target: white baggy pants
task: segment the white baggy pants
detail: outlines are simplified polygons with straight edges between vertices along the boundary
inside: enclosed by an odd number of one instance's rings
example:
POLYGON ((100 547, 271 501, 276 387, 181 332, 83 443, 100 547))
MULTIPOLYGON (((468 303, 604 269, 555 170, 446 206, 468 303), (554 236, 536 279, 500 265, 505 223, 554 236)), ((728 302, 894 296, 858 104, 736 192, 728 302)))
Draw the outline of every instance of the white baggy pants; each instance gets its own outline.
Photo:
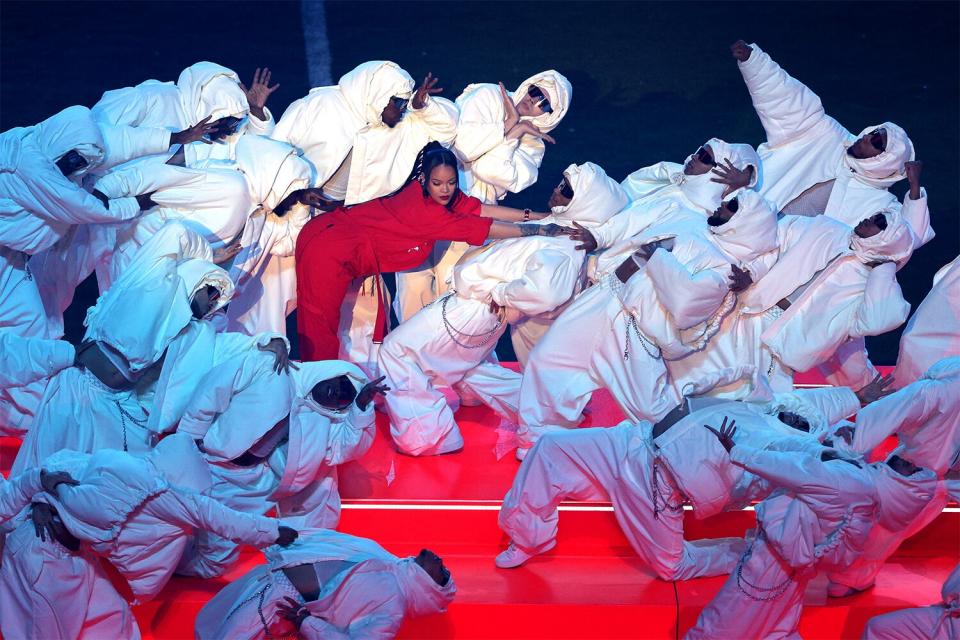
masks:
POLYGON ((615 427, 580 429, 544 434, 523 461, 500 511, 499 524, 515 544, 531 552, 543 551, 552 546, 557 536, 559 503, 564 500, 611 500, 619 525, 636 553, 664 580, 679 580, 727 574, 736 564, 745 543, 740 537, 688 542, 683 539, 683 498, 666 469, 656 463, 649 440, 649 428, 627 422, 615 427))
POLYGON ((545 431, 574 427, 581 421, 583 411, 595 390, 607 388, 630 421, 649 420, 655 423, 680 402, 670 383, 668 374, 655 346, 638 336, 614 293, 604 285, 595 285, 584 292, 559 316, 531 353, 523 373, 520 395, 519 424, 518 436, 522 447, 530 447, 545 431))
POLYGON ((455 451, 463 447, 463 439, 442 389, 458 386, 507 419, 515 422, 520 388, 520 375, 487 360, 506 326, 485 302, 466 299, 450 294, 419 312, 388 335, 379 351, 379 368, 391 390, 385 397, 385 406, 391 421, 391 435, 400 450, 411 455, 434 455, 455 451))
POLYGON ((960 637, 960 616, 952 616, 942 604, 927 607, 906 609, 877 616, 869 620, 862 635, 862 640, 955 640, 960 637))
POLYGON ((790 567, 772 548, 763 535, 759 533, 713 600, 702 610, 696 624, 685 636, 685 640, 732 638, 762 638, 766 640, 785 638, 800 639, 798 628, 806 585, 814 573, 810 568, 800 570, 790 567))

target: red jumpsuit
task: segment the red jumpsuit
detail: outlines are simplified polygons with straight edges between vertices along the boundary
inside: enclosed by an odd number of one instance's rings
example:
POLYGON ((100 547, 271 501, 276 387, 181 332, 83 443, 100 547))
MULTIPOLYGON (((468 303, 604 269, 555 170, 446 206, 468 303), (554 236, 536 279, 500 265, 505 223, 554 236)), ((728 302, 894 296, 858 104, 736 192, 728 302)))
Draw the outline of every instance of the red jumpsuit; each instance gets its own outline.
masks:
MULTIPOLYGON (((488 236, 492 219, 479 217, 482 201, 460 193, 450 210, 425 195, 419 182, 411 182, 397 194, 324 214, 307 223, 299 235, 295 252, 298 307, 297 320, 301 358, 305 361, 338 359, 339 345, 338 335, 340 309, 352 280, 385 272, 393 272, 416 267, 431 254, 435 240, 464 241, 472 245, 482 245, 488 236)), ((381 301, 377 323, 379 329, 385 326, 386 314, 381 301)))

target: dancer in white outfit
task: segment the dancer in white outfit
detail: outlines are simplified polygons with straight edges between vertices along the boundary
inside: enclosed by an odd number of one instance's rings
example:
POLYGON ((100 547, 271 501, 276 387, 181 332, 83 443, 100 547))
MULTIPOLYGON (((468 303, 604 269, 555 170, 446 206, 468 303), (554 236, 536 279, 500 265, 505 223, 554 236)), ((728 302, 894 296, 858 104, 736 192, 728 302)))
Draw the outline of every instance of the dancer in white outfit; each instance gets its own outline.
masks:
POLYGON ((127 602, 114 590, 94 554, 105 557, 127 581, 138 602, 151 599, 162 589, 172 575, 192 528, 210 530, 240 542, 263 547, 276 543, 289 544, 298 535, 292 528, 279 526, 276 520, 236 512, 199 493, 209 487, 209 473, 194 444, 185 435, 168 438, 142 459, 111 449, 91 455, 62 450, 47 462, 54 468, 70 469, 80 482, 75 486, 60 485, 54 492, 37 496, 29 517, 8 539, 0 574, 0 627, 7 638, 80 637, 139 638, 139 631, 127 602))
MULTIPOLYGON (((496 204, 509 193, 517 193, 535 183, 545 150, 544 141, 554 143, 549 132, 555 129, 569 110, 572 97, 572 88, 568 80, 558 72, 551 70, 536 74, 522 82, 516 91, 509 94, 501 84, 473 84, 466 87, 456 101, 459 112, 454 150, 462 163, 461 182, 465 193, 479 199, 485 204, 496 204)), ((433 252, 419 268, 397 274, 397 298, 394 306, 400 323, 405 321, 449 290, 452 269, 469 246, 463 242, 440 242, 435 245, 433 252)))
POLYGON ((405 617, 443 612, 455 596, 456 586, 443 562, 436 554, 424 549, 416 557, 398 558, 370 540, 328 530, 305 530, 290 548, 270 547, 266 553, 268 564, 255 569, 221 590, 197 615, 195 630, 197 640, 258 640, 292 633, 308 640, 327 638, 367 640, 388 640, 396 636, 405 617))
MULTIPOLYGON (((594 390, 607 388, 630 420, 658 420, 679 402, 679 394, 672 388, 663 359, 677 359, 703 347, 716 330, 722 317, 731 309, 741 284, 727 281, 734 276, 730 265, 761 275, 768 257, 776 255, 776 217, 763 200, 752 191, 741 191, 715 212, 720 225, 709 227, 699 212, 672 206, 669 220, 649 228, 629 243, 640 248, 635 261, 631 256, 598 284, 585 291, 562 314, 533 351, 524 373, 520 396, 519 458, 546 429, 576 426, 594 390), (568 346, 577 340, 583 347, 573 352, 568 346), (592 341, 583 344, 583 335, 593 335, 592 341)), ((628 209, 606 224, 612 225, 619 217, 639 214, 628 209)))
POLYGON ((583 223, 601 222, 618 212, 627 201, 622 189, 597 166, 589 163, 566 170, 576 189, 570 207, 555 207, 555 211, 529 230, 556 234, 504 240, 464 254, 453 273, 455 291, 419 312, 388 335, 380 349, 379 367, 394 391, 386 398, 386 408, 391 420, 391 434, 401 450, 412 455, 439 454, 459 450, 464 442, 442 389, 468 391, 509 420, 516 421, 520 375, 487 360, 509 323, 550 313, 570 300, 583 276, 584 254, 576 249, 574 241, 556 233, 558 224, 569 224, 583 214, 583 223))
POLYGON ((852 227, 879 210, 901 211, 901 205, 888 188, 908 176, 911 188, 902 205, 902 214, 913 234, 915 248, 934 238, 925 193, 919 186, 920 163, 914 163, 915 154, 912 142, 902 128, 890 122, 868 127, 856 137, 826 114, 819 98, 809 88, 790 76, 756 45, 738 41, 731 48, 768 139, 757 149, 763 163, 763 177, 758 191, 786 214, 831 216, 852 227))
MULTIPOLYGON (((275 506, 280 517, 295 516, 304 526, 335 529, 341 516, 336 465, 361 457, 371 446, 375 432, 373 399, 386 389, 378 381, 370 382, 357 366, 341 361, 300 363, 287 374, 276 375, 273 357, 260 352, 249 352, 215 367, 202 379, 179 424, 178 433, 186 433, 200 444, 214 480, 209 495, 225 505, 245 512, 263 514, 275 506)), ((219 576, 238 560, 237 545, 211 534, 199 534, 194 552, 181 565, 180 572, 207 577, 219 576)))

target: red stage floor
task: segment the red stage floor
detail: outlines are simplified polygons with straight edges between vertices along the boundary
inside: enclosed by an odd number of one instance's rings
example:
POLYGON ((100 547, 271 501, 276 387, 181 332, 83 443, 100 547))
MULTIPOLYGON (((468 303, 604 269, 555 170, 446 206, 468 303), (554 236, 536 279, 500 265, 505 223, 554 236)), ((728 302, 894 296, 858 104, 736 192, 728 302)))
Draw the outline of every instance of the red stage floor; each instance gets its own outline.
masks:
MULTIPOLYGON (((467 445, 460 453, 430 458, 413 458, 396 453, 388 438, 386 417, 378 415, 378 437, 369 455, 341 468, 341 487, 345 502, 341 530, 377 540, 394 553, 407 556, 427 545, 444 557, 457 582, 459 595, 447 614, 407 621, 400 635, 404 638, 674 638, 678 614, 680 635, 694 623, 699 612, 721 586, 723 578, 703 579, 678 583, 676 598, 671 584, 653 578, 629 548, 614 519, 608 503, 581 503, 562 506, 559 544, 553 551, 511 572, 494 568, 493 556, 507 544, 496 523, 499 505, 519 464, 507 448, 512 434, 485 408, 463 408, 457 415, 467 445)), ((800 629, 804 638, 859 638, 866 620, 879 613, 937 602, 942 581, 960 558, 960 513, 952 506, 933 525, 907 543, 880 574, 876 588, 857 596, 826 602, 823 581, 812 583, 800 629)), ((222 580, 174 579, 158 600, 135 608, 144 638, 192 638, 192 621, 197 611, 224 584, 263 560, 258 551, 247 551, 240 566, 222 580)), ((699 521, 687 512, 687 538, 740 535, 755 523, 751 510, 699 521)), ((598 394, 590 408, 589 425, 612 425, 620 420, 619 412, 606 394, 598 394)), ((8 470, 17 442, 0 439, 0 468, 8 470)))

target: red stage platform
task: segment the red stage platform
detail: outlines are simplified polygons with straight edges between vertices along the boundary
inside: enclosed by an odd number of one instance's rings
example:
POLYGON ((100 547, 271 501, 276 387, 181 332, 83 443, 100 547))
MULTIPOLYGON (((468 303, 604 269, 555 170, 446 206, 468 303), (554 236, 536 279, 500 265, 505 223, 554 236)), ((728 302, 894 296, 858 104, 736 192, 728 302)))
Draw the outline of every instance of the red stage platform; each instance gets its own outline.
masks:
MULTIPOLYGON (((653 578, 631 550, 618 528, 608 503, 579 503, 562 506, 559 542, 554 550, 516 570, 495 569, 492 558, 507 544, 497 525, 499 502, 508 489, 519 464, 509 449, 512 433, 486 408, 463 408, 457 415, 466 443, 463 452, 431 458, 413 458, 396 453, 388 437, 386 417, 378 415, 378 435, 370 454, 341 468, 341 488, 345 503, 340 530, 375 539, 397 555, 413 554, 426 545, 444 557, 458 584, 458 597, 447 614, 406 621, 401 638, 673 638, 684 633, 720 587, 724 578, 701 579, 677 583, 676 596, 672 584, 653 578)), ((812 583, 799 632, 806 638, 859 638, 867 618, 896 609, 936 603, 943 580, 960 559, 960 514, 953 504, 929 528, 906 543, 882 571, 875 588, 857 596, 826 602, 823 580, 812 583)), ((257 551, 244 552, 242 564, 222 580, 203 581, 175 578, 156 601, 134 608, 145 638, 192 638, 192 621, 197 611, 223 585, 263 560, 257 551)), ((687 513, 687 538, 741 535, 755 523, 750 510, 699 521, 687 513)), ((612 425, 621 419, 610 397, 600 393, 591 404, 588 425, 612 425)), ((0 439, 0 468, 8 470, 17 442, 0 439)))

